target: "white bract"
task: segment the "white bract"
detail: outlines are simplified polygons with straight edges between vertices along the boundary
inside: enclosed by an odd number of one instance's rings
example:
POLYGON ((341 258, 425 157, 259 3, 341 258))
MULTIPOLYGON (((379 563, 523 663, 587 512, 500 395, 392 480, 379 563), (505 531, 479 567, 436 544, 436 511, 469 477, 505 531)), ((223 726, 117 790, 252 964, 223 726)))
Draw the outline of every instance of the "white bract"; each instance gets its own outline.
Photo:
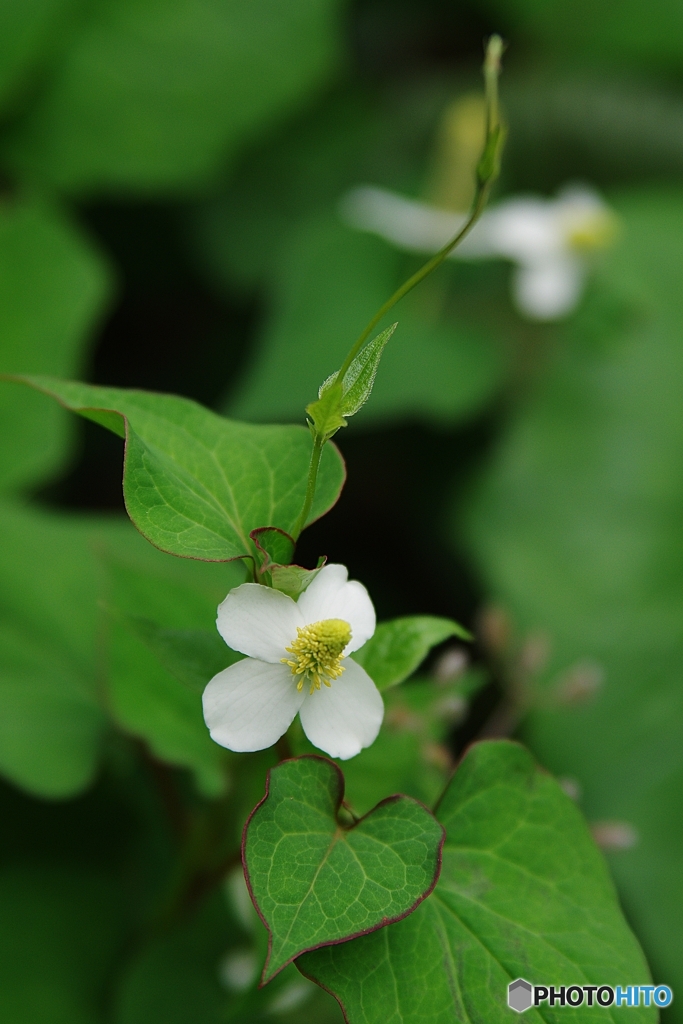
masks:
MULTIPOLYGON (((534 320, 554 320, 571 312, 579 301, 588 268, 587 257, 589 251, 604 248, 614 238, 616 218, 597 193, 585 186, 574 186, 563 189, 555 199, 520 197, 508 199, 486 210, 471 232, 449 256, 454 259, 507 258, 515 264, 512 286, 513 298, 520 311, 534 320)), ((343 200, 341 210, 344 220, 354 227, 383 237, 399 248, 432 254, 444 246, 466 222, 465 214, 440 209, 380 188, 365 186, 353 190, 343 200)))
POLYGON ((217 627, 228 646, 248 656, 217 674, 208 684, 203 695, 204 716, 213 739, 224 747, 241 752, 260 750, 272 745, 285 733, 298 711, 306 737, 317 747, 335 758, 348 759, 375 740, 383 719, 384 703, 372 679, 359 664, 347 657, 374 634, 376 623, 375 611, 365 587, 357 581, 349 581, 345 566, 333 564, 323 567, 297 601, 276 590, 251 582, 233 589, 218 608, 217 627))

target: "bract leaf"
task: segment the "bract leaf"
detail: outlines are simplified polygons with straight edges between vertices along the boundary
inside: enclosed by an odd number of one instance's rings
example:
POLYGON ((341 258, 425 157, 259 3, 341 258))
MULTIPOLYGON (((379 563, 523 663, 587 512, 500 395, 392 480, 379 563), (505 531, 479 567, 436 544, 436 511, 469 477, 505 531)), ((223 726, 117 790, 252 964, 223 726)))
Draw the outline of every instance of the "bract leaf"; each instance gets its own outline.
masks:
MULTIPOLYGON (((341 415, 345 417, 353 416, 367 401, 371 394, 383 349, 397 327, 397 322, 366 344, 354 359, 345 374, 342 383, 341 415)), ((328 391, 337 379, 338 371, 323 383, 319 391, 320 398, 328 391)))
MULTIPOLYGON (((407 1024, 455 1024, 462 1021, 510 1022, 507 992, 509 981, 522 977, 533 984, 584 985, 648 984, 649 976, 644 957, 620 910, 608 871, 576 806, 521 746, 506 741, 477 743, 464 758, 439 804, 437 815, 447 832, 441 877, 433 893, 408 918, 372 934, 305 954, 296 961, 301 971, 337 996, 349 1024, 385 1024, 389 1020, 407 1024)), ((584 1005, 571 1010, 573 1020, 591 1022, 603 1018, 605 1010, 584 1005)), ((655 1007, 628 1008, 629 1020, 655 1022, 658 1013, 655 1007)), ((560 1019, 547 1008, 527 1013, 530 1021, 560 1019)))
POLYGON ((252 529, 250 536, 260 555, 261 562, 258 572, 264 583, 275 590, 279 590, 296 601, 325 565, 326 558, 319 559, 317 566, 313 569, 306 569, 301 565, 292 564, 295 545, 291 537, 284 530, 262 525, 259 529, 252 529))
POLYGON ((250 535, 260 555, 261 564, 258 570, 260 576, 269 585, 296 600, 312 581, 325 563, 326 559, 322 558, 316 568, 312 570, 291 563, 295 547, 295 541, 283 531, 270 527, 253 530, 250 535))
POLYGON ((320 571, 322 566, 310 570, 295 564, 288 565, 275 565, 270 568, 271 583, 274 588, 281 591, 296 600, 310 584, 320 571))
MULTIPOLYGON (((312 441, 306 428, 295 426, 259 426, 230 421, 185 398, 147 392, 102 388, 43 377, 14 378, 56 398, 66 407, 126 437, 124 496, 128 513, 140 532, 158 548, 180 556, 219 562, 256 554, 249 533, 265 523, 290 533, 303 506, 312 441)), ((336 447, 327 445, 322 455, 317 488, 309 523, 320 516, 335 503, 344 481, 344 463, 336 447)))
POLYGON ((413 616, 399 618, 379 625, 371 639, 353 654, 353 659, 363 666, 380 690, 400 683, 415 671, 433 647, 453 636, 466 640, 472 640, 471 634, 451 619, 429 616, 413 616))
POLYGON ((342 772, 329 760, 316 756, 305 756, 280 763, 269 774, 266 795, 252 813, 244 831, 243 856, 246 878, 255 904, 270 934, 269 952, 263 975, 264 984, 301 952, 371 932, 410 913, 433 888, 439 873, 443 830, 425 806, 408 797, 394 796, 383 801, 351 828, 343 828, 336 818, 345 792, 342 772))

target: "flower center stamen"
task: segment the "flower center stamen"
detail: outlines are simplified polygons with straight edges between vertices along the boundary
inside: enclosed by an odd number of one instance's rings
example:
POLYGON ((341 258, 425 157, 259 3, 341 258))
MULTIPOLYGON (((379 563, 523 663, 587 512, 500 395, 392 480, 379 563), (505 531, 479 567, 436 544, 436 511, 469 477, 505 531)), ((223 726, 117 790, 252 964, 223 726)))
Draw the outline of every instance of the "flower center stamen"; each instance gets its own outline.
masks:
POLYGON ((570 248, 579 251, 588 251, 608 248, 615 240, 618 233, 618 222, 616 216, 607 211, 599 210, 568 220, 566 224, 567 240, 570 248))
POLYGON ((305 681, 309 682, 311 694, 323 684, 331 686, 330 680, 340 677, 345 669, 341 666, 342 652, 351 640, 351 629, 349 623, 340 619, 326 619, 297 629, 297 637, 286 650, 293 655, 292 659, 282 658, 282 663, 290 666, 293 676, 298 677, 297 690, 302 690, 305 681))

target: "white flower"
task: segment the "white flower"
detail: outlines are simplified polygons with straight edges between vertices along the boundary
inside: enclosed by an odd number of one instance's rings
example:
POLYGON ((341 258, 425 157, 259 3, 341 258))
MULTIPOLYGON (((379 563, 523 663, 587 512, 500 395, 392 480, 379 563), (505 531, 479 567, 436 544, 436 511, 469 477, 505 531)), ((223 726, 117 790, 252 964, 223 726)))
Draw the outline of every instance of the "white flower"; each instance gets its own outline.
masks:
POLYGON ((203 696, 204 717, 215 742, 239 752, 260 750, 272 745, 285 733, 298 711, 304 731, 312 743, 335 758, 348 759, 375 741, 384 715, 383 700, 372 680, 361 666, 347 657, 374 634, 376 623, 375 611, 365 587, 357 581, 349 581, 345 566, 332 564, 323 568, 297 601, 276 590, 257 584, 246 583, 232 590, 218 608, 217 627, 228 646, 248 656, 219 673, 208 683, 203 696))
MULTIPOLYGON (((453 259, 506 258, 516 264, 512 283, 513 297, 520 311, 532 319, 553 320, 572 312, 579 300, 587 271, 586 251, 607 246, 614 236, 616 218, 597 193, 585 186, 575 186, 563 189, 554 200, 532 197, 511 198, 487 209, 470 233, 450 255, 453 259)), ((341 210, 343 219, 355 228, 377 234, 402 249, 428 253, 438 251, 465 223, 466 215, 437 208, 376 187, 367 186, 353 190, 343 200, 341 210)))

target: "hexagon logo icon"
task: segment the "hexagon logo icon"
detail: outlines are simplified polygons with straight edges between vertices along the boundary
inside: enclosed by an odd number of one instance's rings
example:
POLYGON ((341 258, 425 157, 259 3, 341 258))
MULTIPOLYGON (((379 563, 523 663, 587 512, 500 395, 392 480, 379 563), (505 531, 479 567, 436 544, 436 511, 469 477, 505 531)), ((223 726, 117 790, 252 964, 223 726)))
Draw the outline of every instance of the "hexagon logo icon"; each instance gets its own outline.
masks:
POLYGON ((533 1001, 532 994, 532 985, 525 980, 520 978, 508 984, 508 1006, 512 1009, 519 1013, 526 1011, 531 1007, 533 1001))

